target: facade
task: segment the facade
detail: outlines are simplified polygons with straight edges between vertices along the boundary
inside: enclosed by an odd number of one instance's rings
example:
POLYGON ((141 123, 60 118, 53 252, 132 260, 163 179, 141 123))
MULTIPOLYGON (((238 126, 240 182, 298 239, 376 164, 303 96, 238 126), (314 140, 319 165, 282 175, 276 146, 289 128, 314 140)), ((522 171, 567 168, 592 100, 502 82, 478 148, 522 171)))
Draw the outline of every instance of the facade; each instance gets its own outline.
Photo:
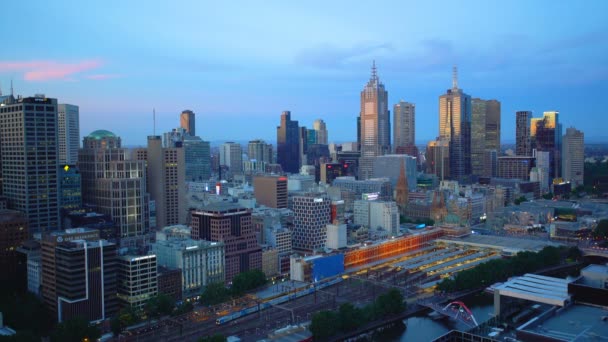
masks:
POLYGON ((58 104, 57 108, 58 120, 58 137, 59 159, 59 164, 74 165, 78 159, 78 153, 80 141, 79 116, 79 107, 74 105, 66 104, 58 104))
POLYGON ((525 181, 529 180, 530 172, 535 165, 535 157, 517 156, 504 156, 498 158, 498 178, 519 179, 525 181))
POLYGON ((401 148, 405 149, 411 146, 415 146, 415 104, 401 100, 400 102, 394 105, 393 110, 393 147, 397 154, 397 149, 401 148))
POLYGON ((562 178, 566 181, 571 182, 573 188, 584 185, 584 133, 572 127, 566 129, 566 133, 563 137, 562 146, 562 178))
POLYGON ((403 163, 400 167, 400 172, 398 180, 396 187, 395 196, 395 200, 401 214, 406 214, 406 210, 409 203, 409 191, 408 180, 406 176, 405 166, 403 163))
POLYGON ((532 111, 517 111, 516 114, 516 155, 521 156, 531 156, 532 154, 531 138, 530 135, 531 131, 531 127, 532 111))
POLYGON ((261 269, 262 265, 261 254, 261 248, 258 243, 256 233, 253 228, 251 214, 251 210, 243 208, 235 204, 229 203, 217 203, 208 205, 199 210, 192 211, 192 238, 196 240, 204 240, 218 242, 223 242, 225 246, 225 276, 226 282, 230 283, 234 277, 239 273, 255 269, 261 269))
POLYGON ((58 174, 60 183, 60 206, 62 210, 67 211, 83 207, 82 206, 81 175, 76 165, 67 165, 59 166, 58 174))
POLYGON ((277 163, 280 164, 283 170, 288 173, 299 173, 300 161, 299 130, 298 121, 292 121, 290 111, 284 111, 281 115, 281 121, 280 126, 277 127, 277 163))
POLYGON ((396 236, 399 232, 399 211, 395 201, 370 201, 369 216, 369 225, 370 229, 376 229, 381 228, 388 232, 389 236, 396 236))
POLYGON ((456 68, 454 68, 453 82, 452 89, 448 89, 446 94, 439 96, 439 137, 449 140, 449 158, 450 178, 457 180, 468 177, 471 173, 471 97, 458 88, 456 68))
POLYGON ((17 249, 21 244, 29 239, 30 235, 28 230, 27 217, 24 213, 18 211, 6 209, 0 209, 0 268, 2 271, 0 274, 0 281, 5 282, 16 282, 18 260, 17 249))
POLYGON ((189 181, 205 181, 211 178, 211 166, 210 143, 201 139, 198 137, 186 136, 182 144, 185 155, 185 178, 189 181))
POLYGON ((150 199, 156 202, 156 227, 163 227, 178 224, 185 224, 188 216, 186 203, 185 174, 185 152, 183 148, 179 147, 163 148, 160 136, 148 136, 147 168, 149 181, 149 187, 150 199))
POLYGON ((0 112, 0 153, 2 172, 2 193, 8 200, 9 208, 26 213, 30 232, 35 233, 60 229, 59 206, 59 184, 57 167, 59 158, 58 143, 58 133, 57 100, 40 95, 33 97, 15 99, 11 96, 4 100, 0 112))
POLYGON ((232 173, 241 173, 243 168, 242 152, 242 148, 240 144, 233 142, 225 142, 220 148, 220 164, 229 168, 232 173))
POLYGON ((316 133, 316 144, 320 144, 327 145, 328 143, 328 133, 325 122, 321 119, 318 119, 313 122, 313 128, 316 133))
POLYGON ((170 269, 180 269, 182 276, 182 294, 183 298, 188 298, 198 296, 203 288, 211 283, 223 283, 225 274, 224 272, 225 262, 225 244, 218 242, 214 242, 195 240, 188 238, 184 239, 176 238, 170 238, 166 240, 160 240, 152 244, 152 252, 156 255, 158 266, 170 269))
POLYGON ((158 266, 158 277, 157 281, 158 289, 158 293, 166 295, 173 299, 174 301, 178 301, 182 300, 182 273, 181 269, 177 268, 169 268, 158 266))
POLYGON ((427 145, 426 154, 426 173, 436 175, 439 180, 444 180, 450 177, 450 147, 449 140, 444 138, 440 138, 434 141, 430 141, 427 145))
POLYGON ((320 182, 327 184, 332 184, 336 178, 345 176, 349 175, 349 164, 335 163, 322 163, 320 167, 320 182))
POLYGON ((496 100, 484 100, 477 98, 471 100, 472 111, 471 120, 471 171, 473 175, 480 176, 487 176, 486 155, 489 151, 500 151, 500 102, 496 100))
POLYGON ((195 114, 193 111, 189 110, 184 110, 180 115, 180 127, 186 130, 187 133, 191 136, 196 136, 195 121, 195 114))
POLYGON ((273 208, 287 208, 288 204, 288 191, 287 187, 288 179, 284 176, 254 176, 253 182, 254 188, 254 195, 258 203, 273 208))
POLYGON ((262 251, 262 270, 266 277, 271 277, 275 275, 279 274, 279 264, 278 251, 275 249, 269 248, 271 249, 266 249, 262 251))
POLYGON ((158 294, 157 264, 156 255, 126 255, 118 257, 118 276, 117 295, 121 307, 129 307, 136 310, 143 310, 145 305, 150 299, 158 294))
POLYGON ((388 178, 392 184, 393 188, 396 187, 400 172, 401 166, 405 164, 405 171, 408 183, 411 190, 415 190, 417 186, 417 165, 416 158, 402 154, 390 154, 387 155, 375 157, 373 163, 373 171, 374 177, 383 178, 388 178))
POLYGON ((249 141, 248 146, 248 157, 250 161, 254 160, 259 163, 273 164, 273 149, 272 145, 267 143, 264 140, 258 139, 256 140, 249 141))
POLYGON ((146 183, 146 160, 137 160, 134 151, 122 148, 120 138, 108 131, 98 130, 83 138, 83 147, 79 152, 78 168, 80 172, 82 185, 82 198, 83 204, 93 206, 97 212, 110 216, 117 227, 117 235, 120 240, 121 247, 143 244, 147 239, 150 225, 149 198, 146 183))
POLYGON ((543 117, 541 118, 532 119, 531 128, 531 134, 532 148, 540 151, 549 152, 550 164, 549 175, 551 179, 558 178, 561 176, 561 171, 562 127, 560 122, 559 124, 559 112, 555 111, 551 111, 549 112, 544 112, 543 117))
POLYGON ((333 224, 329 224, 326 226, 327 230, 327 238, 326 247, 330 249, 334 249, 335 250, 347 247, 347 228, 346 224, 340 223, 335 223, 333 224))
POLYGON ((327 236, 326 225, 330 223, 331 216, 330 211, 331 200, 324 194, 314 194, 310 193, 308 194, 296 195, 292 197, 291 208, 294 213, 294 217, 292 235, 294 249, 306 251, 312 251, 325 248, 327 236))

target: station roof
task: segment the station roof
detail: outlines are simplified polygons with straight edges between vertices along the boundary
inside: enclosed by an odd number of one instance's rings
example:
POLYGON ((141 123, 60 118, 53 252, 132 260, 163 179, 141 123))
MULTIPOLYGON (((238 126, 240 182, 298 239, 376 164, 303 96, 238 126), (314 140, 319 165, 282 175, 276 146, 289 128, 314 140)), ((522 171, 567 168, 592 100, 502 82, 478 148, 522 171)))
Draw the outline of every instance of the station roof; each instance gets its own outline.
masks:
POLYGON ((570 301, 570 297, 568 293, 568 285, 571 281, 564 279, 531 274, 526 274, 523 276, 513 278, 503 284, 496 287, 495 290, 502 296, 512 297, 542 303, 559 306, 565 306, 570 301))

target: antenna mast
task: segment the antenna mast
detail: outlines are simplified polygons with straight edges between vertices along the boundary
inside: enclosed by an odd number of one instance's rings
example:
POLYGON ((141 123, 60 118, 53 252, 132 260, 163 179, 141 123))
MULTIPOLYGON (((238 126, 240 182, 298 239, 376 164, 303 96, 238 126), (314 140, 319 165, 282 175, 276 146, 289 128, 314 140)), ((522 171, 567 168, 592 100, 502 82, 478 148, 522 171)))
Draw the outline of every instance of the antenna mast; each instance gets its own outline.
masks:
POLYGON ((153 133, 154 137, 156 135, 155 131, 156 125, 156 121, 155 108, 153 108, 153 133))
POLYGON ((457 67, 455 66, 453 66, 453 71, 452 88, 454 89, 458 89, 458 82, 457 67))
POLYGON ((11 79, 11 86, 10 90, 11 92, 11 96, 14 96, 13 85, 13 79, 11 79))

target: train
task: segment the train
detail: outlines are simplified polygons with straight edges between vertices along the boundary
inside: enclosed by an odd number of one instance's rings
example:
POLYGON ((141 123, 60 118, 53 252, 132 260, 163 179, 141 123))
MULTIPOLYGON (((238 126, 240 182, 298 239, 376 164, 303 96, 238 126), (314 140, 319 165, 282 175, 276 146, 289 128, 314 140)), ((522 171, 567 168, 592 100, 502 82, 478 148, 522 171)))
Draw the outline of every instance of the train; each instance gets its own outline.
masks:
POLYGON ((315 286, 312 285, 308 288, 299 291, 295 293, 292 293, 277 297, 273 299, 255 306, 250 307, 216 319, 216 325, 221 325, 226 323, 251 314, 270 308, 275 305, 279 305, 288 301, 303 297, 307 295, 313 294, 316 290, 320 290, 339 283, 344 279, 341 277, 337 277, 333 279, 325 282, 319 283, 315 286))

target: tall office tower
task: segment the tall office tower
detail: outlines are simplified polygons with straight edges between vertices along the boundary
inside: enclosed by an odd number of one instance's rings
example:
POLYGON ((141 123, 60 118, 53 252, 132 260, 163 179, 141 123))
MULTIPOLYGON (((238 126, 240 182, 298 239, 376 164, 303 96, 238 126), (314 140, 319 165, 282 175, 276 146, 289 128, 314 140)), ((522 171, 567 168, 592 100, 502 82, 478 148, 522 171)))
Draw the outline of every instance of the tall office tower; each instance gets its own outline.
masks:
POLYGON ((149 197, 146 184, 146 161, 137 159, 134 151, 121 147, 121 139, 110 131, 98 130, 83 138, 83 147, 79 152, 78 167, 80 171, 82 186, 82 200, 84 204, 93 206, 97 212, 110 216, 116 225, 121 247, 140 245, 144 244, 148 238, 150 213, 149 212, 149 197))
POLYGON ((408 181, 406 176, 405 167, 405 162, 400 167, 400 171, 399 176, 396 187, 395 196, 395 201, 398 207, 401 214, 405 214, 409 201, 409 192, 408 181))
POLYGON ((0 272, 0 282, 7 284, 17 284, 17 275, 18 255, 17 248, 24 242, 31 238, 28 231, 27 216, 23 213, 18 211, 6 209, 0 209, 0 268, 3 272, 0 272))
POLYGON ((448 89, 446 94, 439 96, 439 136, 449 141, 449 163, 450 179, 459 180, 468 177, 471 173, 471 97, 458 88, 457 77, 457 70, 454 66, 453 75, 452 89, 448 89))
POLYGON ((304 165, 308 165, 307 160, 308 148, 309 144, 308 141, 308 130, 306 127, 302 126, 303 127, 299 127, 299 150, 300 158, 299 156, 300 163, 300 167, 304 165))
POLYGON ((264 140, 258 139, 249 141, 248 146, 248 156, 250 161, 254 160, 258 162, 263 162, 269 164, 273 163, 273 149, 271 144, 267 144, 264 140))
POLYGON ((393 146, 395 153, 399 149, 404 149, 411 148, 411 146, 415 146, 415 104, 401 100, 400 102, 394 105, 393 110, 393 146))
POLYGON ((561 161, 562 127, 560 122, 559 124, 559 112, 556 111, 544 112, 544 113, 542 118, 536 118, 531 120, 531 132, 532 148, 541 151, 550 152, 550 166, 549 173, 550 179, 559 178, 561 174, 561 161))
POLYGON ((532 111, 516 111, 516 155, 521 156, 532 156, 531 135, 531 129, 532 111))
POLYGON ((572 184, 572 188, 584 185, 584 133, 572 127, 566 129, 566 133, 563 137, 562 145, 563 149, 562 158, 562 176, 565 181, 570 181, 572 184))
POLYGON ((397 185, 400 174, 400 169, 401 165, 405 164, 406 177, 408 178, 408 184, 410 189, 415 190, 417 187, 417 165, 416 158, 408 155, 400 154, 389 154, 387 155, 375 157, 373 163, 374 176, 377 178, 388 178, 394 189, 397 185))
POLYGON ((529 180, 530 172, 535 165, 535 158, 530 156, 504 156, 498 158, 498 177, 501 178, 514 179, 518 179, 526 181, 529 180))
POLYGON ((66 104, 59 104, 57 112, 58 114, 58 136, 59 158, 59 163, 61 164, 74 165, 78 159, 78 151, 80 142, 79 117, 79 107, 74 105, 66 104))
POLYGON ((322 144, 327 145, 328 143, 328 133, 325 122, 321 119, 318 119, 313 122, 313 128, 315 132, 316 130, 316 143, 318 144, 322 144))
POLYGON ((291 207, 294 213, 293 227, 292 231, 293 247, 294 249, 306 251, 313 251, 325 248, 327 236, 326 225, 331 223, 331 202, 325 194, 305 194, 293 196, 291 207))
POLYGON ((11 96, 3 101, 3 105, 0 109, 0 146, 2 162, 2 180, 3 195, 8 199, 9 208, 23 212, 27 215, 31 234, 35 233, 58 229, 60 227, 59 206, 58 153, 57 100, 40 95, 33 97, 15 99, 11 96))
POLYGON ((359 179, 368 179, 373 178, 373 158, 389 152, 391 148, 390 143, 390 120, 388 108, 388 93, 378 77, 375 61, 372 66, 372 70, 371 77, 361 93, 360 105, 361 131, 361 156, 359 166, 359 179))
POLYGON ((471 100, 472 107, 471 124, 471 169, 472 175, 481 176, 486 176, 487 170, 491 168, 486 165, 487 157, 486 159, 487 152, 493 150, 500 151, 500 102, 496 100, 484 100, 477 98, 471 100))
POLYGON ((253 182, 254 190, 254 196, 258 203, 273 208, 287 208, 288 202, 287 177, 283 176, 276 176, 254 176, 253 182))
POLYGON ((75 165, 59 165, 58 175, 60 184, 59 200, 61 209, 67 212, 71 210, 77 209, 82 207, 81 175, 78 169, 75 165))
POLYGON ((438 138, 437 140, 431 141, 427 144, 426 155, 426 173, 435 174, 440 181, 450 177, 450 145, 448 140, 444 138, 438 138))
POLYGON ((143 310, 145 305, 150 299, 158 294, 158 288, 157 257, 153 254, 148 255, 122 255, 118 257, 117 278, 117 296, 121 307, 131 308, 136 311, 143 310))
POLYGON ((299 142, 300 140, 299 135, 300 133, 298 125, 298 121, 292 121, 290 111, 284 111, 281 115, 281 121, 280 126, 277 127, 277 163, 280 164, 283 170, 288 173, 298 173, 300 166, 300 149, 299 142))
POLYGON ((241 173, 243 169, 242 148, 240 144, 233 142, 225 142, 220 148, 220 164, 229 168, 232 173, 241 173))
POLYGON ((209 141, 205 141, 196 136, 185 136, 182 144, 185 155, 185 176, 187 181, 207 181, 211 176, 211 166, 210 145, 209 141))
POLYGON ((195 114, 193 111, 189 110, 183 110, 180 116, 180 127, 184 129, 191 136, 196 136, 195 125, 195 114))
POLYGON ((150 187, 149 191, 151 200, 154 200, 156 205, 156 222, 159 229, 170 225, 181 224, 185 224, 187 220, 187 211, 185 187, 185 151, 182 147, 162 148, 161 136, 148 136, 147 157, 147 173, 150 187))
POLYGON ((225 279, 228 284, 238 274, 250 270, 262 268, 262 251, 257 239, 257 234, 253 228, 250 210, 241 207, 235 204, 223 202, 211 204, 206 206, 200 210, 192 211, 192 238, 196 240, 203 240, 221 242, 225 243, 225 279))

